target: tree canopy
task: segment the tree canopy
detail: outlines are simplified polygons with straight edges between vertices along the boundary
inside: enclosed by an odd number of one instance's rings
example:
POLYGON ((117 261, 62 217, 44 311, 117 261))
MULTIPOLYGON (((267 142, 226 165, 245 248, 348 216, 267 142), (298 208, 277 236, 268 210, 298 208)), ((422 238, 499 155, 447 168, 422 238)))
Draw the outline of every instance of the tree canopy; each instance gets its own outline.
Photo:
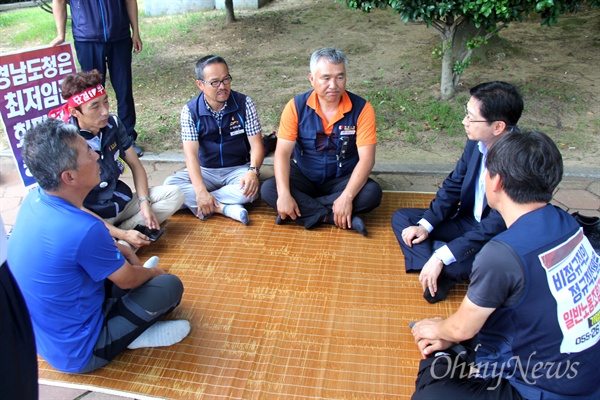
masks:
MULTIPOLYGON (((452 97, 461 75, 470 62, 472 51, 514 21, 524 21, 531 13, 539 13, 542 19, 541 24, 549 26, 555 24, 562 13, 577 11, 582 1, 562 0, 448 0, 443 1, 425 0, 337 0, 349 7, 367 12, 377 8, 390 8, 399 15, 403 22, 418 22, 425 23, 436 30, 442 39, 441 48, 436 51, 442 58, 441 89, 441 99, 448 99, 452 97)), ((596 6, 600 5, 600 0, 589 0, 589 4, 596 6)))

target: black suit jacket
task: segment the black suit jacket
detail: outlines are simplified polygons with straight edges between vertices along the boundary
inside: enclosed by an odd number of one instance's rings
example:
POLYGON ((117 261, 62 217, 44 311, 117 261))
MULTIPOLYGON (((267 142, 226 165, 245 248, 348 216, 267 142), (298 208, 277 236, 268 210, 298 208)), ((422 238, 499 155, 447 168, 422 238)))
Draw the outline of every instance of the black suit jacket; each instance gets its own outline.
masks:
MULTIPOLYGON (((455 168, 444 181, 442 187, 437 193, 429 208, 423 216, 434 228, 442 222, 451 218, 460 218, 473 217, 473 212, 475 201, 475 190, 481 165, 482 155, 478 148, 478 141, 467 140, 464 151, 455 168)), ((460 237, 456 238, 447 244, 450 250, 458 262, 477 253, 491 238, 507 229, 504 221, 498 212, 490 208, 484 195, 484 206, 480 223, 471 231, 460 237)))

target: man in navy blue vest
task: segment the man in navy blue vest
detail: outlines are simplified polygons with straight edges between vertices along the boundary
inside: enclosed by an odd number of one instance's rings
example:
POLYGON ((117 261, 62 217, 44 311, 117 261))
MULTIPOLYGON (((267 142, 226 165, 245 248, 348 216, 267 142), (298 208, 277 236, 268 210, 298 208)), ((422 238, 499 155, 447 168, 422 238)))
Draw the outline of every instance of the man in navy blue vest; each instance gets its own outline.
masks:
POLYGON ((413 399, 548 399, 600 399, 600 370, 597 365, 600 354, 600 260, 574 217, 550 203, 553 193, 562 178, 563 168, 561 154, 552 140, 541 132, 526 132, 502 136, 494 145, 487 155, 486 192, 489 205, 500 213, 508 229, 496 236, 484 246, 475 259, 467 294, 457 312, 444 320, 440 318, 426 319, 413 325, 412 334, 425 359, 421 361, 413 399), (476 354, 460 343, 475 337, 476 354))
POLYGON ((344 52, 331 48, 322 48, 311 55, 309 80, 314 89, 298 96, 288 102, 282 114, 279 128, 277 145, 274 157, 274 177, 264 182, 261 192, 262 199, 279 213, 275 222, 280 224, 288 218, 309 229, 323 223, 333 224, 343 229, 352 229, 366 236, 367 230, 363 221, 356 214, 369 212, 381 203, 382 191, 379 185, 369 177, 375 161, 376 135, 375 115, 372 105, 362 98, 346 90, 346 74, 347 60, 344 52))
POLYGON ((133 249, 152 244, 151 238, 134 228, 139 224, 155 230, 180 208, 184 200, 184 195, 178 187, 165 185, 149 187, 147 174, 133 147, 122 122, 116 115, 110 113, 108 97, 102 83, 102 75, 96 70, 67 75, 61 83, 61 94, 66 103, 48 113, 51 118, 57 118, 76 126, 80 134, 92 149, 100 155, 99 162, 101 169, 101 182, 89 192, 83 204, 85 208, 104 220, 106 227, 114 238, 133 249), (130 169, 136 191, 135 194, 128 185, 120 179, 127 169, 130 169))
POLYGON ((250 97, 235 91, 231 90, 232 77, 226 62, 222 57, 210 55, 202 58, 197 62, 195 69, 197 86, 203 92, 184 106, 181 115, 182 139, 187 168, 167 178, 164 184, 180 186, 185 195, 184 206, 188 207, 199 219, 206 219, 215 212, 249 225, 248 211, 242 205, 253 201, 258 197, 260 169, 264 156, 264 148, 262 142, 262 131, 256 108, 250 97))
POLYGON ((473 87, 470 91, 471 97, 465 108, 465 116, 462 122, 468 138, 462 155, 455 168, 448 176, 428 209, 405 208, 397 210, 392 217, 392 227, 405 257, 406 272, 421 271, 419 279, 424 291, 424 298, 431 303, 444 300, 452 286, 468 279, 474 257, 486 242, 506 228, 500 215, 488 206, 485 194, 485 161, 486 153, 498 138, 515 130, 523 109, 523 100, 516 86, 502 82, 488 82, 473 87))

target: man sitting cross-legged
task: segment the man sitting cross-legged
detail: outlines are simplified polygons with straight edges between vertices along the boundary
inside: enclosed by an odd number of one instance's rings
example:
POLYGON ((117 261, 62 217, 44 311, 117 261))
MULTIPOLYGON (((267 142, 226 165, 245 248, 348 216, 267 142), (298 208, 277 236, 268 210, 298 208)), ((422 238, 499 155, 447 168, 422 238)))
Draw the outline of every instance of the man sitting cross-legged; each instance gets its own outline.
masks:
POLYGON ((313 89, 290 100, 282 113, 274 159, 274 177, 267 180, 262 186, 261 195, 264 201, 277 211, 276 223, 280 224, 289 219, 309 230, 324 223, 337 226, 342 229, 352 229, 364 236, 368 234, 366 226, 358 214, 367 213, 379 206, 382 196, 382 190, 378 183, 369 177, 375 162, 376 142, 376 130, 375 115, 372 105, 362 98, 346 90, 347 57, 342 51, 332 48, 321 48, 311 55, 309 79, 313 89))
POLYGON ((485 194, 485 158, 488 151, 499 138, 514 131, 523 109, 523 100, 517 88, 509 83, 495 81, 477 85, 470 90, 471 98, 465 106, 465 116, 462 121, 468 139, 463 153, 455 168, 447 177, 428 209, 405 208, 397 210, 392 217, 392 227, 405 257, 406 271, 420 271, 419 279, 424 291, 424 298, 432 303, 444 300, 452 286, 468 279, 474 257, 488 240, 506 228, 499 214, 488 206, 485 194))
POLYGON ((126 348, 165 346, 180 342, 191 330, 187 320, 156 322, 176 307, 182 299, 183 285, 179 278, 151 265, 144 266, 129 247, 115 242, 101 220, 82 209, 84 200, 90 191, 100 183, 101 171, 97 153, 91 149, 75 127, 55 119, 50 119, 33 127, 24 137, 23 160, 40 186, 30 192, 21 206, 8 245, 8 262, 28 306, 33 324, 38 353, 53 367, 63 372, 86 373, 104 366, 126 348))
POLYGON ((165 184, 179 186, 185 194, 185 205, 199 218, 203 220, 215 213, 221 214, 247 225, 250 221, 248 213, 243 204, 249 203, 258 198, 260 169, 264 156, 264 147, 262 141, 262 130, 255 105, 250 97, 231 89, 232 78, 227 62, 220 56, 209 55, 198 60, 195 67, 196 85, 202 92, 183 107, 181 114, 181 133, 186 164, 186 169, 177 172, 166 179, 165 184))
POLYGON ((151 243, 149 237, 134 229, 136 225, 140 224, 152 229, 159 229, 161 224, 179 209, 185 198, 179 187, 164 185, 149 188, 147 174, 132 145, 131 137, 127 133, 123 124, 116 115, 110 114, 108 97, 102 85, 102 75, 96 70, 67 75, 61 84, 61 95, 68 102, 50 113, 50 117, 59 118, 76 126, 80 134, 100 157, 101 174, 100 181, 85 198, 83 206, 103 219, 112 236, 135 249, 151 243), (119 179, 128 167, 131 171, 136 192, 132 193, 130 187, 119 179))

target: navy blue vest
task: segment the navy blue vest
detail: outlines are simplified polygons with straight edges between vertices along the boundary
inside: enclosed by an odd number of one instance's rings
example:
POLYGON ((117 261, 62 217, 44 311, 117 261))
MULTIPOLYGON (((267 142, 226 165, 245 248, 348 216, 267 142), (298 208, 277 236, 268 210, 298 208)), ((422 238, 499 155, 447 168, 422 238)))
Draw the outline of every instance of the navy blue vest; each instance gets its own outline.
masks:
POLYGON ((209 168, 217 168, 238 166, 246 164, 250 159, 250 147, 245 128, 246 104, 246 96, 232 90, 226 104, 226 108, 220 126, 210 111, 206 107, 203 93, 191 100, 187 104, 198 133, 199 141, 199 158, 201 166, 209 168))
POLYGON ((72 28, 74 40, 78 41, 107 42, 114 42, 131 38, 130 22, 127 10, 126 1, 118 0, 70 0, 70 10, 72 22, 72 28))
MULTIPOLYGON (((596 365, 600 359, 600 343, 577 353, 560 353, 560 347, 563 337, 557 314, 557 302, 549 287, 546 271, 537 256, 564 242, 578 231, 579 226, 569 214, 553 206, 549 205, 521 217, 506 231, 492 239, 508 244, 521 259, 525 267, 525 291, 519 302, 510 307, 498 308, 488 319, 478 335, 481 346, 477 352, 477 363, 489 367, 481 373, 493 374, 493 365, 498 373, 504 363, 503 377, 508 379, 526 399, 600 399, 600 368, 596 365)), ((583 302, 587 302, 584 295, 583 302)), ((600 328, 599 322, 596 329, 600 328)))
MULTIPOLYGON (((102 218, 109 218, 116 217, 124 208, 131 199, 132 191, 128 185, 118 179, 125 169, 124 161, 123 161, 125 153, 122 147, 123 145, 119 139, 119 129, 124 129, 121 125, 121 128, 116 121, 116 116, 111 114, 107 126, 101 130, 102 134, 101 148, 99 152, 100 157, 98 161, 101 167, 100 184, 93 188, 86 197, 83 203, 84 207, 94 212, 102 218)), ((80 129, 80 135, 88 141, 92 140, 94 136, 91 132, 80 129)))
POLYGON ((321 117, 311 108, 306 105, 312 90, 294 98, 298 116, 298 136, 294 152, 294 158, 302 173, 313 183, 322 183, 332 179, 337 178, 351 174, 359 160, 358 151, 356 143, 356 134, 358 119, 366 103, 364 99, 347 91, 352 103, 352 109, 344 115, 342 119, 336 122, 330 135, 325 135, 321 117))

